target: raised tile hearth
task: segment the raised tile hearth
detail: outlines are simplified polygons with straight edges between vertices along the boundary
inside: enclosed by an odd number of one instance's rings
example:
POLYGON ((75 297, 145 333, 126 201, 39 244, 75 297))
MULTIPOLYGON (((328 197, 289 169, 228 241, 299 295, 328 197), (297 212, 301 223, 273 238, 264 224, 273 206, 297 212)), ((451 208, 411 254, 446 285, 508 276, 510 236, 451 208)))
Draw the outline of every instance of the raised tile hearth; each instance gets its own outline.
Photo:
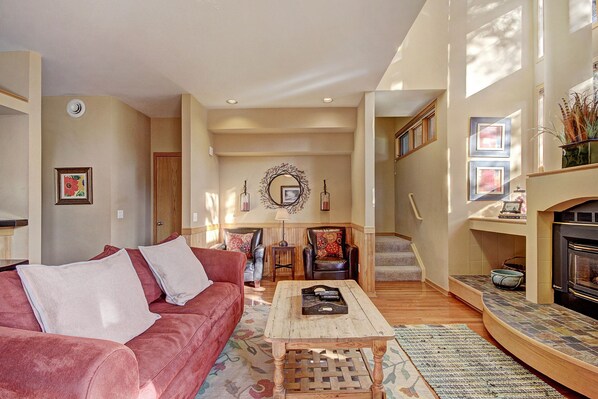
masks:
POLYGON ((450 292, 482 312, 485 327, 496 340, 514 355, 537 370, 568 387, 589 397, 598 397, 598 386, 588 382, 595 381, 598 375, 598 321, 556 304, 536 304, 526 300, 525 290, 507 291, 496 288, 491 282, 489 276, 450 276, 449 281, 450 292))

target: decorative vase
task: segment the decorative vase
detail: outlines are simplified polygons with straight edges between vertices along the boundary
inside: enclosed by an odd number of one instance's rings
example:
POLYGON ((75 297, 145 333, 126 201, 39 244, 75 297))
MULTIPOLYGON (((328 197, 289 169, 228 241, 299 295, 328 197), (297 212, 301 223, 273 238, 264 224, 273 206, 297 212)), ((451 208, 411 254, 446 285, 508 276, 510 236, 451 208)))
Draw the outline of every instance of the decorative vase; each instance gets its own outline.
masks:
POLYGON ((582 141, 570 143, 562 146, 562 168, 566 168, 571 167, 589 164, 598 163, 598 139, 590 139, 582 141))

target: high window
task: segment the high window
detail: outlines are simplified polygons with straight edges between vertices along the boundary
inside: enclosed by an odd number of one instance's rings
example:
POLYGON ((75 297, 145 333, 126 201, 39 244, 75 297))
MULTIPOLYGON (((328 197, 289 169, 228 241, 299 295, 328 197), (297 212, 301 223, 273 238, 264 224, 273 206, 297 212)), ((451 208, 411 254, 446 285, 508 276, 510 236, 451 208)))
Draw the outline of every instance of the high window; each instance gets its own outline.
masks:
MULTIPOLYGON (((538 0, 537 5, 537 56, 540 60, 544 55, 544 0, 538 0)), ((594 4, 596 0, 593 0, 594 4)))
POLYGON ((416 115, 408 124, 395 134, 395 158, 401 158, 422 147, 436 140, 436 127, 437 127, 435 111, 435 100, 416 115))
MULTIPOLYGON (((538 88, 537 95, 537 113, 536 117, 537 121, 537 127, 544 127, 544 86, 538 88)), ((544 171, 544 134, 537 134, 537 165, 538 171, 544 171)))

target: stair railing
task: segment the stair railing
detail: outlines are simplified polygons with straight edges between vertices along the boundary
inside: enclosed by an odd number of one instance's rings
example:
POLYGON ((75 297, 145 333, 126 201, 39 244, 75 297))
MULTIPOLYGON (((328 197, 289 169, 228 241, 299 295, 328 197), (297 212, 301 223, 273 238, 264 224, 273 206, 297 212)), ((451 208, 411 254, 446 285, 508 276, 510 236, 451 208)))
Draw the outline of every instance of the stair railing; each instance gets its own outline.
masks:
POLYGON ((416 219, 422 221, 423 219, 420 214, 419 210, 415 202, 414 194, 412 193, 408 193, 408 196, 413 212, 416 219))

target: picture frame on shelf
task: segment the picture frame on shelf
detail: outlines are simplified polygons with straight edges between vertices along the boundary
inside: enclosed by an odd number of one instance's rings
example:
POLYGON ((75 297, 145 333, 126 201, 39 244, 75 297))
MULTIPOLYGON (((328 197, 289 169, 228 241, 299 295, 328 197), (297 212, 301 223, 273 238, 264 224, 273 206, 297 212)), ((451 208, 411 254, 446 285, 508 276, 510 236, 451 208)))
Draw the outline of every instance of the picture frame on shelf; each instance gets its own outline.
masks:
POLYGON ((296 186, 295 185, 291 186, 281 186, 281 201, 282 205, 289 205, 295 203, 299 198, 301 191, 300 186, 296 186))
POLYGON ((508 196, 510 189, 510 185, 509 181, 510 175, 510 161, 469 161, 469 200, 474 201, 478 201, 482 200, 491 201, 501 200, 508 196))
POLYGON ((511 118, 507 117, 503 118, 497 117, 470 117, 470 124, 469 153, 471 157, 485 157, 506 158, 510 156, 511 126, 511 118))
POLYGON ((500 212, 501 213, 521 213, 522 203, 518 201, 503 201, 503 206, 500 212))
POLYGON ((74 168, 55 168, 55 182, 56 180, 55 193, 56 205, 84 205, 93 203, 92 176, 92 167, 76 167, 74 168))

